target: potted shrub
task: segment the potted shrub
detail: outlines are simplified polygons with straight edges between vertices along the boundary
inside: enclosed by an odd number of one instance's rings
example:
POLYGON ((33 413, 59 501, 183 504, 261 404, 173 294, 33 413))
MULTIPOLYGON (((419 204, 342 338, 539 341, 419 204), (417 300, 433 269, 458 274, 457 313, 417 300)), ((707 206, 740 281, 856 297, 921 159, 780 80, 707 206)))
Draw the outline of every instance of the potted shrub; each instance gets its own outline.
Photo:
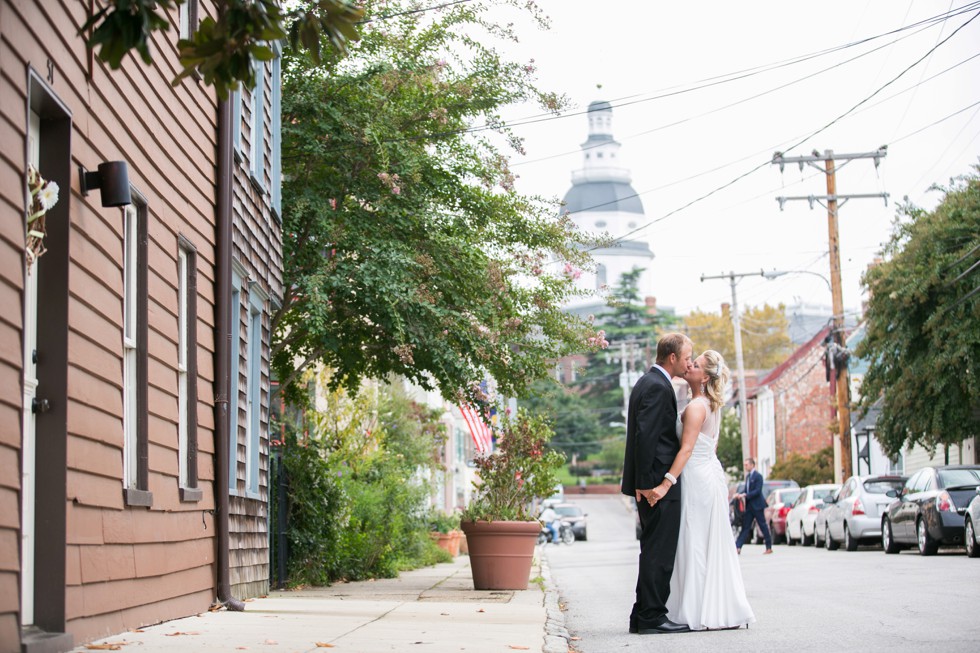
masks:
POLYGON ((460 517, 458 513, 448 513, 438 510, 432 510, 429 515, 430 536, 437 545, 455 557, 459 554, 461 532, 459 531, 460 517))
POLYGON ((506 416, 502 421, 497 437, 497 448, 492 453, 479 455, 475 459, 479 480, 474 482, 475 495, 461 516, 461 527, 466 536, 475 589, 526 589, 536 541, 541 526, 532 513, 535 498, 549 496, 557 483, 556 471, 564 462, 564 454, 544 448, 554 433, 545 418, 533 416, 522 410, 514 417, 506 416))

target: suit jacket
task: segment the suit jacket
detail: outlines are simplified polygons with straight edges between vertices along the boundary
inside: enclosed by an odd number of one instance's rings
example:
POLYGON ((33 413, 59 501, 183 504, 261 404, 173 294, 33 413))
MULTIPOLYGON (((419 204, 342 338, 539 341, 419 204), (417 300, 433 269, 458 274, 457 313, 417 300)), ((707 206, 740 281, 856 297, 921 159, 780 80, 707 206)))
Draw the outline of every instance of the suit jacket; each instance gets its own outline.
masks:
POLYGON ((763 488, 764 480, 760 472, 754 469, 749 474, 746 480, 746 506, 758 510, 764 510, 766 506, 766 500, 763 494, 763 488))
MULTIPOLYGON (((635 496, 636 489, 652 489, 661 483, 680 449, 680 441, 676 434, 677 406, 676 396, 672 385, 660 370, 652 368, 639 379, 631 391, 628 408, 626 449, 621 490, 624 495, 635 496)), ((679 477, 678 483, 669 489, 662 500, 680 500, 681 482, 679 477)))

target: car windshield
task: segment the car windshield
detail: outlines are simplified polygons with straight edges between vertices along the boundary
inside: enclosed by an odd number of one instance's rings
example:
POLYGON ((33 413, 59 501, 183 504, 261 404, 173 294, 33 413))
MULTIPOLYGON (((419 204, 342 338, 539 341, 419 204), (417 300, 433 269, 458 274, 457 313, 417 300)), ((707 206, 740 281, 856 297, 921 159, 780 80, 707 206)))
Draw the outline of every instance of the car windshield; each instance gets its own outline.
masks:
POLYGON ((948 469, 939 471, 939 476, 942 487, 951 487, 975 485, 980 485, 980 469, 948 469))
POLYGON ((864 482, 863 487, 866 492, 872 494, 886 494, 889 490, 901 491, 905 481, 898 479, 889 480, 879 479, 873 479, 864 482))
POLYGON ((579 516, 583 513, 580 507, 574 506, 558 506, 554 509, 559 515, 566 516, 579 516))
POLYGON ((800 490, 793 490, 791 491, 784 491, 778 494, 777 497, 778 500, 785 504, 789 504, 795 502, 798 497, 800 493, 800 490))
POLYGON ((835 490, 832 488, 826 488, 822 489, 813 489, 813 500, 822 500, 827 497, 833 494, 835 490))

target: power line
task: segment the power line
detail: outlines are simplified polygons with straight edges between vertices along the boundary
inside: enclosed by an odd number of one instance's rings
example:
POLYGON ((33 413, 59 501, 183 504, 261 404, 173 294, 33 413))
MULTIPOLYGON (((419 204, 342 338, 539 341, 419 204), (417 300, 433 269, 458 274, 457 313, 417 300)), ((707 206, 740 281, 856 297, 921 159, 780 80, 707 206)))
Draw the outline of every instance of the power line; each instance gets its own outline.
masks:
POLYGON ((424 8, 403 11, 365 19, 355 24, 360 25, 385 20, 396 17, 408 15, 424 13, 435 10, 466 3, 473 0, 457 0, 445 3, 424 8))
MULTIPOLYGON (((979 11, 955 30, 947 37, 931 48, 921 57, 904 69, 897 75, 846 111, 816 130, 787 149, 792 150, 826 130, 857 109, 903 76, 948 41, 980 15, 979 11)), ((770 165, 772 161, 765 161, 725 183, 673 210, 632 230, 621 236, 613 239, 613 243, 622 241, 635 234, 692 206, 735 184, 766 166, 770 165)), ((613 203, 607 202, 592 207, 588 207, 580 210, 585 211, 613 203)), ((599 248, 594 247, 585 251, 592 251, 599 248)), ((629 199, 628 196, 620 199, 629 199)))

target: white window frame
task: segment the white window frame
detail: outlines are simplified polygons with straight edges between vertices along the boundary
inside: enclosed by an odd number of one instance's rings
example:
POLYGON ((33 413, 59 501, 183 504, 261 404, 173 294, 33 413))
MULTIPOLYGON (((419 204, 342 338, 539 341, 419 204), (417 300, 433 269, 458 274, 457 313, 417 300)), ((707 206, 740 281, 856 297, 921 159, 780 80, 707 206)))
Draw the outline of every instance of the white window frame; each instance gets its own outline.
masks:
POLYGON ((272 139, 271 204, 275 215, 281 222, 281 201, 282 197, 281 186, 282 181, 281 164, 281 53, 282 47, 280 42, 276 40, 273 44, 274 57, 271 66, 271 113, 272 139))
POLYGON ((259 499, 260 446, 261 442, 261 383, 262 361, 262 327, 264 308, 268 295, 255 283, 251 283, 249 290, 249 303, 247 336, 247 379, 245 412, 246 419, 246 496, 259 499))
POLYGON ((188 392, 188 335, 189 323, 188 288, 190 279, 190 275, 188 267, 190 255, 183 247, 178 247, 178 355, 177 359, 178 391, 178 475, 179 487, 184 488, 188 487, 188 418, 190 410, 188 392))
POLYGON ((250 139, 249 166, 253 182, 263 189, 265 188, 264 176, 265 104, 265 62, 255 62, 255 85, 251 92, 250 139))
POLYGON ((179 39, 189 39, 191 34, 191 0, 184 0, 186 1, 179 5, 178 11, 179 21, 178 19, 179 39))
POLYGON ((123 257, 124 291, 123 296, 123 452, 124 488, 138 489, 138 463, 137 459, 138 447, 138 404, 136 391, 138 351, 137 317, 138 229, 138 211, 136 206, 132 204, 124 208, 123 257))
POLYGON ((242 95, 240 90, 236 90, 230 96, 229 101, 231 104, 232 115, 231 119, 233 147, 235 155, 240 158, 242 154, 241 134, 242 110, 242 95))

